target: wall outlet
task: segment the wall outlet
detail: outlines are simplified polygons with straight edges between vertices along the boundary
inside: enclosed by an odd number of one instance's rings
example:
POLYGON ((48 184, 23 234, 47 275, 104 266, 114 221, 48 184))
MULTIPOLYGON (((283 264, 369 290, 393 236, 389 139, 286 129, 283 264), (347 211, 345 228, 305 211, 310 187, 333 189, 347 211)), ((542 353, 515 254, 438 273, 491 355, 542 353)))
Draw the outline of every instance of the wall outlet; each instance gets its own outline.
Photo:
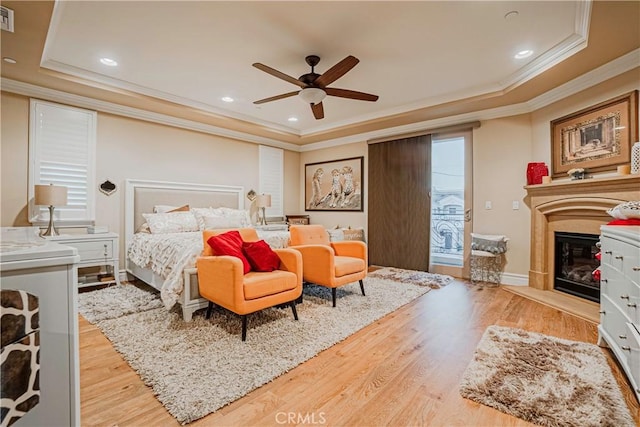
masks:
POLYGON ((519 210, 519 201, 512 201, 512 209, 515 210, 519 210))
POLYGON ((491 210, 492 208, 492 202, 490 201, 485 201, 485 209, 487 210, 491 210))

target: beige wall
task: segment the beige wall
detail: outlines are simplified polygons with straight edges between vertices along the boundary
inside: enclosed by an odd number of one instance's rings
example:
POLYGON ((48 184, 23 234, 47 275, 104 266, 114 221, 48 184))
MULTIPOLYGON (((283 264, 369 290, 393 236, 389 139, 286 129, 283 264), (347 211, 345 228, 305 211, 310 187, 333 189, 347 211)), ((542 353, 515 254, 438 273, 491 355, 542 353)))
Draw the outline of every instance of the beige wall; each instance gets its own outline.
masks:
POLYGON ((525 202, 526 192, 523 187, 526 183, 526 171, 527 163, 532 161, 532 144, 530 114, 483 121, 480 127, 473 131, 473 232, 485 234, 503 234, 509 236, 508 251, 506 256, 507 262, 504 272, 516 274, 527 274, 529 267, 529 245, 530 211, 525 202), (485 202, 491 202, 492 209, 485 209, 485 202), (513 210, 513 201, 519 204, 519 210, 513 210))
MULTIPOLYGON (((258 145, 113 115, 99 113, 97 128, 97 159, 96 182, 100 183, 108 179, 119 187, 110 197, 96 190, 96 224, 104 225, 124 236, 124 194, 125 180, 129 178, 175 182, 240 185, 247 191, 252 188, 258 191, 258 145)), ((29 102, 28 98, 2 92, 2 140, 0 153, 2 160, 1 226, 28 226, 26 209, 28 189, 28 118, 29 102)), ((284 211, 289 212, 297 211, 299 192, 299 153, 285 150, 284 163, 284 211)), ((121 237, 120 259, 124 257, 124 243, 121 237)), ((250 202, 245 199, 245 207, 250 208, 250 202)))

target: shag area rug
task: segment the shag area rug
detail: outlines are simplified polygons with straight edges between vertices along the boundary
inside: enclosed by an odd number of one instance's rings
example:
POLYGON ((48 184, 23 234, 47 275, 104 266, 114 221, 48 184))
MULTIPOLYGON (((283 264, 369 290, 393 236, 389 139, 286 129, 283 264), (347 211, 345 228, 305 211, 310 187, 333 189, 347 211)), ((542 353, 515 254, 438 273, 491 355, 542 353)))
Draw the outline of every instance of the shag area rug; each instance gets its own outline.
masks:
POLYGON ((635 425, 602 350, 596 345, 562 339, 508 327, 490 326, 485 332, 474 354, 474 358, 464 373, 459 390, 462 396, 514 416, 542 426, 573 426, 577 427, 598 426, 622 427, 635 425))
POLYGON ((337 307, 333 308, 331 302, 331 289, 305 284, 303 302, 297 305, 299 321, 294 321, 290 306, 284 309, 272 308, 249 315, 246 342, 241 342, 241 317, 216 306, 210 319, 205 321, 203 310, 195 314, 191 322, 184 322, 177 307, 169 312, 160 305, 157 293, 140 289, 133 285, 126 284, 80 294, 80 312, 88 320, 97 325, 147 385, 152 388, 157 398, 180 423, 186 424, 215 411, 279 376, 366 326, 431 290, 431 288, 373 276, 364 279, 366 296, 362 296, 357 282, 337 289, 337 307), (138 307, 137 311, 131 312, 130 307, 138 307))
POLYGON ((391 267, 385 267, 369 273, 367 274, 371 277, 383 278, 405 283, 428 287, 432 289, 438 289, 450 283, 454 279, 451 276, 431 273, 422 271, 408 270, 391 267))

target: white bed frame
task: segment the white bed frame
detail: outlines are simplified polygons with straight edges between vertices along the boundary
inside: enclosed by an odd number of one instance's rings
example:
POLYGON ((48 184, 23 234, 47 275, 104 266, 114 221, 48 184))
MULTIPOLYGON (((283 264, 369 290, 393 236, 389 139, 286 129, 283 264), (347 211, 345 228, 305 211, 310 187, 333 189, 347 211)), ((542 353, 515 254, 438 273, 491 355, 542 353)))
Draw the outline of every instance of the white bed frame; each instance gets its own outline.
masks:
MULTIPOLYGON (((134 232, 145 221, 141 213, 151 213, 154 205, 165 205, 180 206, 188 204, 192 207, 226 207, 238 209, 244 209, 244 186, 230 186, 139 180, 127 179, 125 190, 125 255, 133 238, 134 232)), ((195 267, 184 270, 183 276, 184 282, 184 289, 179 301, 185 322, 191 321, 193 313, 197 310, 207 307, 208 301, 200 297, 198 290, 197 271, 195 267)), ((147 268, 142 268, 126 258, 126 272, 160 291, 165 279, 147 268)))

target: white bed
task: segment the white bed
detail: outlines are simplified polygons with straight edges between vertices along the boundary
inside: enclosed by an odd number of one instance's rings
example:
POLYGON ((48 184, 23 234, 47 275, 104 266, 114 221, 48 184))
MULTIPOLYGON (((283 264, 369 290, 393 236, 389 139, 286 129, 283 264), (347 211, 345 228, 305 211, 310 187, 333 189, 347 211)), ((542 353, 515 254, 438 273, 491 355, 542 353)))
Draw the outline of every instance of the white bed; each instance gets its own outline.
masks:
MULTIPOLYGON (((202 251, 202 231, 161 234, 136 233, 145 222, 144 214, 153 212, 154 206, 159 205, 201 207, 219 207, 244 210, 244 187, 135 180, 127 180, 125 191, 125 236, 126 272, 160 291, 165 306, 169 309, 176 303, 180 304, 184 321, 190 321, 194 311, 207 307, 208 302, 199 296, 195 261, 202 251)), ((257 229, 258 235, 273 247, 283 247, 288 245, 288 232, 279 230, 263 230, 257 229)))

